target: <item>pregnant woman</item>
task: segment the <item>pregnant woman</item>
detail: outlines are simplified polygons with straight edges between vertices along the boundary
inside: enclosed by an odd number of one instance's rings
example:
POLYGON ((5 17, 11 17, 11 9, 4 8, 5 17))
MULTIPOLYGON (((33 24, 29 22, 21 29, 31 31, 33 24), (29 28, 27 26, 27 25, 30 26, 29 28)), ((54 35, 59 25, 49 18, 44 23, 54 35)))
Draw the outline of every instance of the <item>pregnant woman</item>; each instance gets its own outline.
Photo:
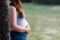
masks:
POLYGON ((30 31, 30 27, 28 23, 25 18, 25 14, 23 10, 22 9, 22 4, 20 0, 10 0, 11 2, 10 1, 9 12, 9 19, 11 30, 10 29, 11 40, 26 40, 26 37, 27 35, 30 31))

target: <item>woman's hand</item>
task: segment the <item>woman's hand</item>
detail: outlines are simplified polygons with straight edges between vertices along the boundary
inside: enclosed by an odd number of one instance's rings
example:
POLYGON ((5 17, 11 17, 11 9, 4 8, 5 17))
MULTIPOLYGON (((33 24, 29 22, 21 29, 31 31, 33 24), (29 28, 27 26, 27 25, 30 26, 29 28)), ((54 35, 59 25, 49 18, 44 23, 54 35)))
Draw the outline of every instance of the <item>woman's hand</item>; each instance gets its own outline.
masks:
POLYGON ((26 28, 26 33, 28 34, 30 32, 30 28, 28 24, 25 28, 26 28))

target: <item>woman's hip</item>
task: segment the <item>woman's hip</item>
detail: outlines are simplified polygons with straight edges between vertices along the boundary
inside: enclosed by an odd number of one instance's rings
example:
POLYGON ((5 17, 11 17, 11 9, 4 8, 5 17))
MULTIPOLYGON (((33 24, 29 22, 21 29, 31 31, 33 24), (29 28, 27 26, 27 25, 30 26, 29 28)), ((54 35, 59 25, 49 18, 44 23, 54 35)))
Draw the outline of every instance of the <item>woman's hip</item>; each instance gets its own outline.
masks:
POLYGON ((25 38, 27 34, 25 33, 27 32, 21 32, 11 31, 10 34, 14 36, 25 36, 25 38))
POLYGON ((13 40, 26 40, 26 36, 27 36, 25 32, 20 32, 12 31, 10 32, 11 38, 13 40))

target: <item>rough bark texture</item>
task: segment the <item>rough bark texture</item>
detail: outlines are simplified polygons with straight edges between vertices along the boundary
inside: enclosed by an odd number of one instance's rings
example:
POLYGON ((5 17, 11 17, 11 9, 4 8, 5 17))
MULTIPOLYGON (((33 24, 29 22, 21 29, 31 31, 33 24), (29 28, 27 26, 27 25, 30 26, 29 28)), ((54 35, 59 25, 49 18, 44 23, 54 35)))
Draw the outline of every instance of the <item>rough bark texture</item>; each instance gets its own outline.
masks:
POLYGON ((8 1, 10 0, 0 0, 0 40, 10 40, 10 37, 9 26, 8 13, 8 1))

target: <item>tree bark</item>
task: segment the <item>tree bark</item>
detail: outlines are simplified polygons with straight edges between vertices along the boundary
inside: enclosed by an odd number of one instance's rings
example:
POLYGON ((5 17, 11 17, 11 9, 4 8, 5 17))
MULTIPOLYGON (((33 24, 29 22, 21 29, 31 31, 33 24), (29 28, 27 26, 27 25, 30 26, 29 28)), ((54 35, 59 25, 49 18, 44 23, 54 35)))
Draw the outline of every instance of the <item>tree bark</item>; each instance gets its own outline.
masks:
POLYGON ((0 40, 10 40, 10 34, 9 29, 9 25, 8 12, 8 7, 9 3, 8 5, 9 1, 10 0, 0 0, 0 40))

